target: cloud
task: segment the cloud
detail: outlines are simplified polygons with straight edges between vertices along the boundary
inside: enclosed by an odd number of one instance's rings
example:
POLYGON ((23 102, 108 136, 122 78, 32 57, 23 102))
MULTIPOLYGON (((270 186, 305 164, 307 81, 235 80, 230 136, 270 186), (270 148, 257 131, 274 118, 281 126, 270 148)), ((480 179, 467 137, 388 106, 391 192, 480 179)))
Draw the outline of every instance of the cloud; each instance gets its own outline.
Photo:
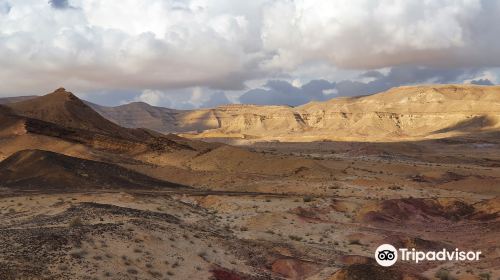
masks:
POLYGON ((202 108, 214 108, 218 106, 232 103, 228 98, 224 92, 216 92, 212 94, 211 94, 208 100, 207 100, 197 107, 202 108))
MULTIPOLYGON (((444 69, 437 75, 444 75, 455 69, 500 67, 500 40, 498 34, 500 2, 483 0, 437 0, 431 1, 409 0, 404 1, 382 0, 262 0, 230 2, 221 0, 135 0, 113 1, 91 0, 34 0, 12 1, 0 0, 0 95, 39 94, 63 86, 76 92, 110 92, 151 90, 165 92, 199 87, 206 89, 204 99, 208 99, 213 91, 242 91, 255 81, 287 79, 308 80, 350 80, 337 86, 340 95, 341 88, 358 88, 366 92, 361 83, 376 81, 377 88, 384 88, 384 68, 421 67, 427 69, 444 69), (331 77, 332 70, 337 73, 344 69, 355 69, 357 75, 365 73, 363 79, 331 77), (295 77, 293 73, 304 73, 316 65, 326 65, 315 72, 316 77, 295 77)), ((323 96, 313 90, 308 94, 301 93, 301 87, 295 84, 297 90, 270 84, 243 99, 259 96, 270 102, 286 101, 295 104, 323 96), (286 91, 295 92, 291 100, 286 91)), ((409 81, 401 69, 398 77, 391 75, 391 79, 409 81)))
POLYGON ((268 63, 268 67, 291 69, 310 61, 327 61, 339 67, 362 69, 372 69, 408 64, 432 67, 500 66, 499 52, 500 40, 492 34, 498 31, 500 20, 497 16, 500 11, 500 3, 496 1, 466 0, 443 0, 429 1, 411 0, 401 1, 381 0, 377 1, 369 0, 349 1, 351 0, 325 1, 299 0, 295 1, 277 0, 269 4, 264 16, 263 41, 266 50, 277 52, 273 59, 268 63))
POLYGON ((142 1, 100 1, 96 0, 72 1, 70 6, 67 1, 55 0, 43 3, 33 0, 15 2, 7 16, 0 17, 0 65, 0 79, 10 82, 0 84, 0 93, 24 93, 46 91, 61 85, 79 91, 88 91, 108 89, 151 89, 162 90, 200 86, 227 90, 244 89, 244 81, 260 75, 261 70, 256 67, 263 56, 257 43, 248 37, 255 29, 245 14, 229 11, 219 11, 211 5, 212 1, 164 1, 160 0, 142 1), (64 9, 72 6, 76 9, 64 9))
POLYGON ((108 103, 108 99, 103 99, 103 97, 114 95, 111 99, 116 99, 121 100, 120 104, 126 104, 132 102, 143 102, 155 106, 165 107, 177 109, 213 108, 220 105, 232 103, 224 92, 220 91, 214 91, 207 88, 194 87, 178 90, 159 90, 147 89, 140 92, 127 92, 123 93, 117 92, 109 92, 106 94, 80 94, 79 96, 85 99, 98 104, 105 104, 110 106, 117 105, 108 103), (128 98, 119 99, 121 94, 125 94, 128 98))
POLYGON ((52 7, 56 9, 65 9, 70 8, 69 1, 67 0, 50 0, 49 2, 52 7))
POLYGON ((418 84, 424 83, 427 84, 460 83, 466 79, 472 77, 478 73, 481 69, 450 69, 432 68, 409 66, 398 66, 390 69, 386 75, 380 72, 377 75, 374 71, 370 71, 361 75, 364 77, 368 76, 376 78, 371 81, 367 82, 354 81, 350 80, 345 80, 337 82, 336 87, 339 96, 353 96, 373 94, 387 90, 393 87, 405 85, 418 84))
POLYGON ((118 91, 96 92, 85 94, 77 94, 82 98, 98 104, 112 106, 117 104, 116 100, 121 100, 120 104, 132 102, 145 102, 151 105, 179 109, 212 108, 225 104, 236 103, 267 105, 288 105, 295 106, 304 104, 314 100, 321 101, 340 96, 356 96, 373 94, 384 91, 397 86, 416 84, 449 83, 486 84, 494 83, 487 77, 493 77, 493 72, 480 69, 439 69, 420 67, 401 66, 377 71, 371 70, 359 74, 357 79, 345 79, 337 81, 314 80, 304 83, 296 79, 288 81, 284 80, 270 80, 259 86, 240 94, 230 94, 226 92, 199 87, 170 90, 158 90, 148 89, 140 91, 118 91))
POLYGON ((149 90, 144 90, 141 94, 134 99, 134 101, 139 102, 144 102, 154 106, 157 106, 162 104, 165 105, 164 102, 164 93, 160 91, 156 90, 151 90, 147 89, 149 90))
POLYGON ((313 100, 324 100, 329 98, 326 92, 335 88, 335 84, 324 80, 314 80, 304 85, 297 87, 286 81, 276 80, 270 80, 262 88, 252 89, 243 94, 240 98, 240 102, 249 104, 268 105, 286 105, 295 106, 303 104, 313 100))
POLYGON ((1 14, 5 15, 9 13, 12 7, 8 2, 4 1, 2 1, 0 0, 0 14, 1 14))
POLYGON ((354 96, 367 95, 381 92, 397 86, 422 83, 460 83, 465 80, 475 76, 481 70, 477 69, 439 69, 409 66, 392 67, 387 73, 372 70, 360 74, 360 78, 370 78, 370 81, 366 82, 357 80, 343 80, 335 82, 331 82, 324 80, 313 80, 300 87, 295 86, 286 81, 278 80, 269 81, 264 87, 250 90, 243 94, 240 98, 240 102, 245 103, 266 105, 264 104, 282 105, 282 104, 294 106, 301 105, 314 100, 320 101, 332 98, 336 96, 354 96))
POLYGON ((471 84, 480 85, 494 85, 493 82, 492 82, 488 79, 479 79, 477 80, 473 80, 472 79, 471 84))

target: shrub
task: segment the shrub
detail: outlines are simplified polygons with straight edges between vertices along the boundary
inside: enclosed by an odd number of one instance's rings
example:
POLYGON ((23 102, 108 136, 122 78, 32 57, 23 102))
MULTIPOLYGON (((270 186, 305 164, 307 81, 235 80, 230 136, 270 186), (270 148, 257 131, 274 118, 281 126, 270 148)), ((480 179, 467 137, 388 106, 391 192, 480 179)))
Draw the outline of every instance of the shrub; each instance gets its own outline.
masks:
POLYGON ((481 280, 490 280, 491 278, 490 273, 486 273, 487 272, 483 273, 480 273, 479 276, 481 280))
POLYGON ((302 237, 294 235, 289 235, 289 238, 292 240, 297 241, 301 241, 302 239, 302 237))
POLYGON ((456 280, 456 278, 452 276, 448 270, 444 269, 440 269, 435 273, 435 277, 441 280, 456 280))
POLYGON ((83 258, 86 254, 87 256, 87 251, 86 251, 82 249, 76 249, 70 252, 70 256, 74 258, 83 258))
POLYGON ((138 274, 138 271, 137 270, 133 268, 129 268, 128 270, 127 268, 127 273, 132 274, 138 274))
POLYGON ((308 202, 309 202, 313 201, 313 197, 311 196, 305 196, 303 199, 303 201, 307 203, 308 202))
POLYGON ((351 239, 353 240, 349 240, 349 244, 352 245, 362 245, 360 241, 361 240, 355 239, 351 239))
POLYGON ((83 225, 83 223, 80 217, 76 217, 72 219, 69 224, 70 227, 78 227, 83 225))
POLYGON ((199 257, 204 259, 206 257, 207 253, 205 252, 202 252, 198 253, 198 255, 199 257))

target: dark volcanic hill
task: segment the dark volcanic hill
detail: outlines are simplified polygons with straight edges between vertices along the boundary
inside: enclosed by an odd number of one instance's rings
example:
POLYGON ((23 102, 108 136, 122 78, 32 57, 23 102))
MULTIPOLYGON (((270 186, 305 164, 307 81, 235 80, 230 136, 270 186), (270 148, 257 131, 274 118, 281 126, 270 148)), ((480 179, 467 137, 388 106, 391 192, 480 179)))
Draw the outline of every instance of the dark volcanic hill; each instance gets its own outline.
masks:
POLYGON ((27 189, 34 188, 74 190, 80 190, 83 188, 133 188, 137 189, 168 188, 181 188, 185 186, 168 182, 158 180, 119 166, 107 163, 72 157, 52 152, 39 150, 24 150, 15 153, 0 163, 0 187, 27 189))

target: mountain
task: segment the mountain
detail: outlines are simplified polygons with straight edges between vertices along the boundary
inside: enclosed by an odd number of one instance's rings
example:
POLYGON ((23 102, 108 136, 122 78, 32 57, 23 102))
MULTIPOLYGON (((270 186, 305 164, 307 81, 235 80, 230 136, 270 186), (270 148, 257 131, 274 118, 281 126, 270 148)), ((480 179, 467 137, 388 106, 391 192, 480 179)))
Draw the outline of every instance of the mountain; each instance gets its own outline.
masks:
POLYGON ((227 174, 261 174, 265 176, 296 176, 313 178, 331 176, 330 170, 319 163, 308 159, 283 158, 216 143, 209 143, 185 138, 174 135, 165 135, 145 129, 134 129, 122 127, 104 118, 77 97, 63 89, 59 89, 54 92, 43 96, 1 107, 0 114, 0 160, 7 159, 12 155, 23 150, 44 150, 75 158, 104 162, 110 164, 124 166, 156 178, 188 185, 203 184, 213 179, 210 174, 220 173, 227 174))
MULTIPOLYGON (((173 149, 194 149, 185 140, 173 135, 164 135, 151 130, 124 128, 106 119, 96 112, 84 102, 62 87, 52 93, 24 101, 7 104, 12 112, 10 119, 14 118, 23 125, 18 125, 18 134, 27 133, 57 138, 61 140, 74 142, 104 150, 129 153, 137 153, 149 151, 163 151, 173 149)), ((25 149, 38 147, 34 145, 25 149)))
POLYGON ((376 141, 431 138, 496 130, 500 127, 500 86, 450 85, 430 85, 428 86, 410 86, 395 88, 385 92, 368 96, 345 98, 335 98, 325 102, 313 102, 297 107, 238 105, 219 107, 214 113, 220 124, 219 128, 203 132, 195 137, 234 137, 254 139, 292 141, 342 140, 376 141))
POLYGON ((104 118, 71 93, 61 88, 52 93, 31 99, 0 106, 0 161, 0 185, 7 187, 21 187, 66 188, 70 186, 90 188, 101 187, 123 188, 128 187, 153 187, 174 186, 168 179, 158 180, 122 167, 126 165, 132 169, 139 166, 150 166, 156 162, 160 164, 168 164, 170 159, 175 161, 182 157, 189 158, 219 145, 190 140, 173 135, 165 135, 148 130, 124 128, 104 118))
POLYGON ((124 138, 141 139, 144 133, 137 130, 130 130, 124 129, 116 124, 106 119, 100 115, 74 95, 63 88, 60 88, 52 93, 39 97, 13 103, 7 104, 18 115, 57 124, 64 127, 79 129, 95 132, 120 136, 124 138))
POLYGON ((129 188, 148 189, 164 187, 173 188, 179 188, 183 186, 151 178, 128 169, 112 164, 72 157, 53 152, 38 150, 23 150, 13 154, 9 157, 0 163, 0 186, 3 187, 27 189, 43 187, 45 190, 49 189, 82 190, 82 188, 129 188))
POLYGON ((313 102, 297 107, 282 106, 226 105, 211 109, 189 110, 177 110, 152 106, 145 103, 137 102, 115 107, 107 107, 83 101, 62 89, 45 96, 8 104, 17 114, 75 128, 115 135, 123 138, 141 140, 148 137, 154 131, 162 133, 180 133, 181 137, 210 139, 210 138, 294 141, 348 140, 359 141, 390 141, 404 139, 408 140, 449 137, 497 130, 500 126, 500 86, 456 85, 421 85, 398 87, 375 95, 346 98, 336 98, 323 102, 313 102), (151 130, 137 129, 124 129, 129 128, 145 128, 151 130))
POLYGON ((495 130, 499 127, 500 113, 500 86, 460 85, 419 85, 393 88, 385 92, 368 96, 335 98, 324 102, 313 102, 297 107, 284 106, 226 105, 211 109, 189 110, 176 110, 151 106, 145 103, 135 103, 114 107, 107 107, 89 104, 98 112, 106 118, 122 126, 133 128, 142 127, 164 133, 179 133, 183 136, 193 138, 220 138, 295 141, 345 140, 366 141, 389 141, 403 139, 439 138, 495 130))
POLYGON ((146 103, 140 102, 136 102, 114 107, 108 107, 95 104, 88 102, 87 104, 104 117, 124 127, 134 128, 143 127, 163 133, 196 132, 200 132, 204 130, 218 128, 219 125, 213 109, 187 110, 178 110, 160 107, 152 106, 146 103))
POLYGON ((31 99, 38 97, 39 96, 19 96, 17 97, 10 97, 0 98, 0 104, 6 104, 23 101, 31 99))

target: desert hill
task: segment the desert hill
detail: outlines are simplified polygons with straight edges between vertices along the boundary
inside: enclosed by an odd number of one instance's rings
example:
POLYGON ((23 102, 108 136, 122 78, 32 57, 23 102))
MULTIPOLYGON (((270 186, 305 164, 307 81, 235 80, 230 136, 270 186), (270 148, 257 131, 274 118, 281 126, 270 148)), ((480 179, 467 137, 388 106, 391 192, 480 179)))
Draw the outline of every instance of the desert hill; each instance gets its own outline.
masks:
POLYGON ((112 122, 104 118, 87 105, 81 100, 74 95, 63 88, 60 88, 52 93, 42 96, 8 104, 8 105, 18 115, 57 124, 64 127, 79 129, 113 135, 119 136, 132 139, 141 140, 145 136, 143 131, 135 130, 130 130, 124 129, 112 122))
MULTIPOLYGON (((336 98, 323 102, 313 102, 297 107, 282 106, 226 105, 211 109, 189 110, 177 110, 152 106, 145 103, 137 102, 115 107, 108 107, 78 100, 76 97, 62 89, 43 97, 24 97, 24 101, 9 104, 18 114, 74 127, 99 131, 112 131, 118 135, 125 132, 116 125, 129 128, 145 128, 162 133, 179 133, 183 136, 191 138, 213 138, 259 140, 302 141, 340 140, 355 141, 384 141, 433 139, 495 131, 500 127, 500 86, 456 85, 420 85, 398 87, 375 95, 346 98, 336 98), (54 111, 52 105, 60 108, 54 111), (48 112, 58 112, 56 116, 48 112)), ((129 131, 125 133, 140 138, 144 131, 129 131)), ((4 99, 3 103, 7 103, 8 99, 4 99)))
MULTIPOLYGON (((498 207, 500 174, 499 133, 496 122, 496 95, 478 88, 467 94, 454 86, 417 93, 412 88, 371 97, 346 98, 294 107, 280 106, 226 105, 209 111, 218 128, 190 135, 196 137, 244 137, 258 140, 267 139, 312 141, 345 136, 368 141, 325 141, 305 143, 285 143, 277 141, 261 141, 245 147, 203 142, 174 135, 165 135, 145 129, 125 128, 102 118, 87 104, 65 91, 0 107, 0 215, 2 219, 0 242, 0 279, 36 279, 43 275, 56 279, 79 279, 84 275, 94 278, 132 279, 355 279, 432 279, 443 266, 454 277, 485 275, 498 278, 498 207), (474 248, 485 253, 478 264, 442 263, 396 266, 382 270, 373 260, 373 249, 384 243, 421 249, 474 248), (421 141, 377 142, 373 139, 400 139, 402 133, 422 133, 426 125, 431 137, 458 134, 489 136, 488 141, 454 137, 421 141), (407 110, 414 102, 421 112, 407 110)), ((141 109, 149 110, 146 104, 131 104, 141 109)), ((179 126, 184 122, 173 115, 179 126)), ((200 118, 192 123, 197 124, 205 122, 200 118)))
MULTIPOLYGON (((142 127, 163 133, 180 133, 184 136, 192 138, 223 138, 259 140, 302 141, 340 140, 371 141, 419 140, 431 138, 444 138, 454 136, 495 130, 499 127, 500 113, 500 86, 456 85, 420 85, 398 87, 375 95, 346 98, 342 97, 323 102, 313 102, 297 107, 282 106, 226 105, 211 109, 189 110, 177 110, 153 106, 137 102, 115 107, 108 107, 87 103, 93 109, 107 119, 123 127, 134 128, 142 127)), ((20 105, 10 105, 16 108, 20 105)))
POLYGON ((450 85, 431 85, 429 86, 410 86, 395 88, 385 92, 369 96, 346 98, 337 98, 324 102, 312 102, 296 108, 287 107, 242 105, 217 108, 216 115, 220 124, 219 128, 202 133, 197 137, 223 137, 258 138, 266 140, 301 141, 336 140, 377 141, 409 139, 440 138, 457 135, 495 130, 499 128, 500 112, 500 86, 450 85))
MULTIPOLYGON (((82 144, 103 150, 111 150, 116 152, 136 154, 151 151, 163 151, 175 149, 186 150, 204 149, 204 147, 210 145, 195 141, 188 141, 174 135, 163 135, 152 130, 124 128, 102 117, 84 102, 71 93, 61 88, 46 95, 18 102, 6 104, 11 109, 9 119, 16 120, 17 126, 14 134, 21 135, 26 134, 52 137, 65 141, 82 144)), ((37 148, 37 144, 30 147, 25 145, 24 149, 37 148)), ((10 134, 14 133, 13 128, 9 128, 10 134)), ((6 129, 0 133, 7 134, 6 129)))
MULTIPOLYGON (((143 102, 134 102, 114 107, 104 106, 87 101, 83 100, 80 101, 108 120, 113 122, 123 127, 132 128, 146 128, 163 133, 176 132, 186 132, 210 129, 218 127, 217 123, 204 125, 203 122, 207 119, 206 115, 211 110, 179 110, 153 106, 143 102)), ((25 102, 21 104, 11 104, 38 98, 41 96, 30 96, 8 97, 0 98, 0 105, 19 107, 34 107, 39 105, 38 103, 50 102, 54 106, 53 102, 55 101, 60 104, 64 102, 65 96, 79 104, 72 107, 85 107, 75 99, 73 94, 66 91, 62 88, 47 96, 42 98, 35 102, 25 102), (62 93, 64 94, 54 94, 56 93, 62 93), (61 98, 56 98, 57 95, 61 98)), ((24 108, 20 108, 19 112, 27 111, 24 108)), ((49 117, 43 114, 43 118, 49 117)), ((52 115, 50 119, 55 119, 52 115)))
POLYGON ((32 96, 26 96, 8 97, 0 98, 0 104, 7 104, 12 103, 19 102, 31 99, 38 97, 39 96, 32 96))
POLYGON ((0 163, 0 186, 4 187, 25 189, 34 188, 77 190, 82 190, 82 188, 130 188, 149 189, 158 187, 181 188, 181 185, 171 183, 158 180, 118 166, 107 163, 82 159, 42 150, 24 150, 15 153, 0 163))
POLYGON ((10 108, 2 107, 4 112, 0 117, 5 118, 0 128, 0 161, 19 151, 40 149, 79 158, 121 165, 135 170, 140 169, 151 176, 164 180, 187 184, 211 180, 207 173, 227 172, 233 174, 257 174, 269 176, 331 177, 330 169, 308 159, 284 158, 249 151, 216 143, 208 143, 184 138, 174 135, 165 135, 148 130, 125 128, 106 120, 74 95, 60 88, 55 92, 44 96, 20 102, 8 104, 10 108), (199 176, 192 176, 193 172, 201 174, 199 176), (182 179, 180 174, 187 174, 182 179))
POLYGON ((196 132, 211 129, 218 128, 219 124, 213 109, 185 110, 178 110, 154 106, 141 102, 136 102, 114 107, 103 106, 87 102, 87 104, 104 117, 124 127, 134 128, 143 127, 163 133, 196 132))

